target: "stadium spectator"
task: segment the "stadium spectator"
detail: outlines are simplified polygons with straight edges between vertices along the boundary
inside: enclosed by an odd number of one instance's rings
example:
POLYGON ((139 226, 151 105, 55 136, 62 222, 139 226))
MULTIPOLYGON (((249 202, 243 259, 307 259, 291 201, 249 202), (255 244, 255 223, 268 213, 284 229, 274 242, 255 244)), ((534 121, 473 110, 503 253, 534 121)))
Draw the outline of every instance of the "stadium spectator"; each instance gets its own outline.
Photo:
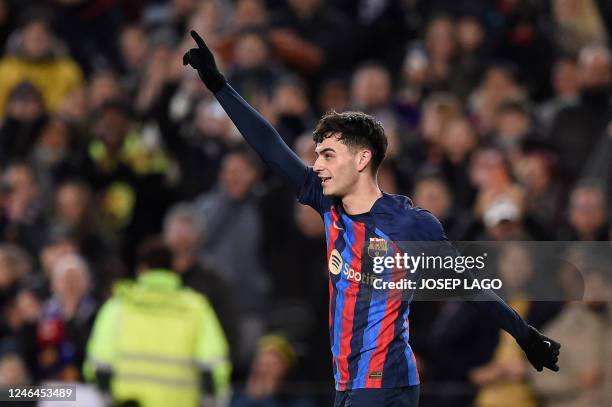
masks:
POLYGON ((268 23, 269 17, 265 1, 259 0, 237 0, 234 15, 233 13, 232 29, 237 31, 249 28, 252 28, 264 26, 268 23))
POLYGON ((577 102, 579 97, 580 87, 577 64, 574 58, 568 57, 561 57, 554 64, 551 71, 551 81, 552 89, 554 94, 552 98, 544 102, 539 106, 537 114, 541 125, 543 129, 541 133, 547 134, 552 123, 560 110, 577 102))
POLYGON ((59 232, 57 233, 51 233, 41 249, 39 253, 39 269, 36 277, 43 279, 46 285, 51 278, 52 270, 58 259, 67 254, 78 254, 78 246, 76 241, 72 239, 64 233, 59 232))
POLYGON ((424 42, 425 48, 428 58, 427 79, 428 87, 433 90, 442 91, 449 90, 450 86, 451 70, 451 63, 456 50, 456 39, 453 25, 454 21, 448 16, 439 16, 431 19, 428 23, 426 28, 424 42))
POLYGON ((466 209, 472 205, 475 197, 475 192, 469 180, 469 165, 471 157, 476 148, 479 143, 478 136, 470 122, 465 118, 460 117, 452 120, 442 129, 440 144, 443 156, 440 166, 440 172, 451 191, 454 198, 454 206, 462 209, 466 209))
POLYGON ((524 141, 531 135, 532 127, 529 108, 525 102, 520 100, 507 100, 500 104, 500 105, 495 113, 494 126, 492 130, 496 135, 492 138, 496 146, 504 151, 505 155, 509 158, 511 162, 517 159, 524 141))
POLYGON ((154 27, 169 27, 179 36, 186 32, 187 27, 189 23, 189 19, 198 11, 198 0, 173 0, 168 2, 154 2, 146 7, 143 11, 142 18, 147 25, 154 27))
POLYGON ((45 203, 42 199, 40 188, 32 168, 25 163, 16 163, 8 166, 4 171, 2 178, 2 221, 0 225, 0 234, 5 241, 12 242, 23 247, 34 257, 42 247, 45 237, 48 220, 45 216, 44 209, 45 203))
POLYGON ((525 230, 521 210, 517 204, 508 198, 502 198, 489 203, 484 209, 483 216, 483 220, 486 236, 493 240, 500 241, 529 240, 532 238, 525 230))
POLYGON ((442 132, 451 120, 459 118, 461 114, 461 106, 460 102, 453 94, 447 93, 433 93, 424 100, 423 105, 423 110, 421 124, 421 133, 424 140, 432 150, 431 154, 439 153, 438 149, 441 141, 442 132))
POLYGON ((607 42, 608 37, 597 1, 595 0, 552 0, 553 30, 553 37, 559 50, 563 53, 570 54, 576 54, 584 47, 590 44, 595 43, 603 44, 607 42))
POLYGON ((585 406, 606 405, 604 401, 606 389, 603 385, 604 370, 610 356, 607 352, 606 345, 610 327, 605 300, 609 298, 609 287, 604 275, 596 271, 590 270, 582 274, 585 278, 585 292, 583 301, 570 301, 556 318, 549 322, 545 327, 544 332, 557 335, 566 345, 568 352, 559 361, 567 367, 560 375, 554 377, 547 374, 539 375, 529 374, 535 390, 541 398, 543 407, 556 406, 578 407, 585 406), (569 387, 568 382, 574 383, 569 387))
POLYGON ((523 191, 521 187, 513 181, 511 171, 501 150, 490 148, 479 150, 472 158, 470 165, 470 178, 471 182, 478 190, 478 192, 473 210, 476 217, 481 218, 488 206, 494 202, 505 198, 513 201, 516 206, 520 209, 523 203, 523 191))
MULTIPOLYGON (((173 81, 180 76, 180 64, 176 63, 176 54, 173 49, 176 46, 177 40, 169 30, 159 30, 152 33, 149 39, 149 52, 146 57, 152 62, 145 67, 138 76, 140 81, 131 98, 134 102, 135 110, 141 117, 150 118, 155 105, 163 94, 167 82, 173 81), (177 64, 179 68, 177 73, 177 64)), ((144 123, 145 129, 147 125, 155 127, 155 121, 150 120, 144 123)))
POLYGON ((173 269, 180 275, 183 285, 192 289, 206 297, 210 302, 213 309, 218 317, 229 344, 230 354, 235 354, 238 342, 237 319, 235 299, 227 295, 230 289, 219 273, 202 264, 198 259, 198 250, 202 239, 199 228, 196 209, 193 205, 185 203, 179 203, 169 209, 164 219, 163 238, 164 242, 173 253, 173 269))
POLYGON ((524 153, 519 156, 513 164, 513 172, 519 182, 525 191, 525 214, 547 230, 553 230, 558 223, 561 217, 561 212, 562 198, 560 185, 555 172, 556 164, 556 155, 549 149, 541 148, 535 145, 531 150, 527 145, 523 149, 524 153))
POLYGON ((349 102, 349 90, 347 85, 341 78, 331 78, 325 81, 324 81, 319 90, 316 102, 317 106, 317 112, 321 114, 333 109, 337 111, 343 111, 348 110, 349 102))
POLYGON ((297 77, 283 77, 278 82, 273 90, 270 102, 270 114, 276 127, 283 138, 289 145, 293 145, 296 139, 312 127, 314 120, 308 102, 306 85, 297 77))
POLYGON ((129 231, 132 239, 121 241, 122 247, 127 253, 131 253, 137 241, 158 230, 161 224, 161 216, 166 206, 166 198, 161 192, 167 189, 164 174, 169 163, 164 152, 157 146, 145 143, 133 121, 128 109, 124 104, 117 102, 109 102, 101 107, 97 115, 93 128, 95 139, 91 140, 88 150, 88 158, 86 173, 89 181, 102 202, 102 215, 106 223, 113 232, 118 233, 129 231))
POLYGON ((120 264, 118 249, 118 243, 113 237, 110 230, 101 221, 91 188, 84 181, 76 179, 70 179, 58 185, 55 191, 53 210, 51 217, 50 230, 57 235, 69 237, 78 248, 79 252, 86 258, 90 265, 93 291, 97 298, 104 298, 110 290, 113 281, 122 276, 123 270, 120 264))
POLYGON ((49 201, 53 192, 53 188, 59 183, 67 178, 79 175, 83 168, 85 159, 83 151, 79 148, 72 147, 78 143, 68 124, 68 123, 58 117, 51 117, 44 124, 39 133, 38 138, 33 146, 29 155, 29 161, 32 165, 40 184, 41 191, 45 201, 49 201))
POLYGON ((273 14, 269 39, 278 57, 290 68, 311 78, 323 69, 332 73, 337 73, 344 67, 343 54, 344 40, 350 28, 346 17, 331 5, 323 4, 322 0, 289 0, 287 8, 273 14))
POLYGON ((209 192, 216 182, 223 157, 231 147, 234 128, 229 119, 221 115, 219 104, 203 101, 194 103, 193 122, 188 125, 181 124, 178 120, 169 116, 173 113, 168 111, 172 105, 172 101, 166 101, 170 103, 160 107, 160 125, 165 147, 172 157, 178 164, 180 178, 176 187, 178 199, 192 199, 203 193, 209 192))
POLYGON ((467 13, 456 20, 456 30, 457 52, 453 62, 451 89, 462 101, 466 101, 472 89, 478 84, 479 78, 482 73, 484 67, 483 65, 487 50, 486 29, 482 20, 475 14, 471 14, 467 13))
POLYGON ((493 40, 492 49, 492 57, 512 62, 516 70, 515 74, 520 77, 523 85, 531 94, 533 98, 540 99, 547 88, 547 83, 548 67, 552 61, 554 48, 550 37, 546 31, 546 26, 541 23, 540 17, 545 11, 544 4, 525 1, 519 1, 511 3, 495 5, 502 19, 499 24, 495 25, 492 35, 493 40))
POLYGON ((606 196, 603 187, 596 182, 589 182, 585 181, 577 186, 573 189, 569 199, 568 222, 568 227, 561 231, 559 238, 561 240, 595 241, 607 239, 608 223, 606 196))
POLYGON ((88 85, 86 99, 88 103, 86 104, 87 112, 95 112, 102 108, 106 104, 117 101, 123 101, 125 98, 125 92, 116 74, 108 70, 103 70, 93 74, 90 78, 88 85))
POLYGON ((353 66, 360 61, 369 60, 375 60, 380 61, 394 74, 400 70, 405 49, 403 41, 387 41, 388 38, 405 38, 418 30, 410 26, 410 18, 405 20, 404 16, 415 16, 417 6, 413 3, 408 3, 396 0, 391 0, 356 2, 349 0, 332 0, 330 3, 336 6, 350 21, 350 41, 345 41, 343 53, 337 56, 353 66), (384 47, 378 46, 383 42, 388 45, 384 47))
POLYGON ((223 159, 216 188, 210 192, 202 195, 195 200, 198 223, 203 228, 199 231, 203 237, 198 257, 224 278, 231 292, 236 294, 236 303, 239 316, 239 363, 244 363, 253 353, 256 342, 263 332, 263 317, 269 290, 269 277, 262 265, 260 254, 262 235, 262 218, 256 203, 255 188, 261 174, 259 163, 252 153, 242 147, 228 153, 223 159))
POLYGON ((411 342, 414 338, 415 349, 420 356, 420 367, 424 368, 424 380, 430 380, 434 383, 439 383, 436 388, 423 393, 423 405, 435 407, 440 407, 452 405, 462 407, 473 406, 477 388, 469 381, 469 375, 471 370, 490 361, 499 337, 499 330, 488 321, 479 317, 476 310, 464 302, 450 301, 442 304, 422 302, 415 303, 415 315, 411 320, 411 342), (447 364, 448 358, 456 358, 458 354, 462 356, 451 365, 447 364), (475 338, 472 334, 475 330, 481 333, 475 338), (419 333, 419 327, 427 328, 419 333), (417 312, 423 312, 423 316, 419 317, 417 312))
POLYGON ((41 305, 39 299, 32 293, 26 290, 19 292, 14 291, 10 299, 4 303, 1 319, 2 334, 0 344, 0 354, 13 353, 19 356, 24 363, 28 377, 33 382, 37 382, 37 355, 38 347, 36 331, 38 321, 41 311, 41 305))
MULTIPOLYGON (((474 405, 483 407, 492 406, 500 407, 518 404, 522 406, 537 406, 536 399, 527 382, 528 365, 519 347, 506 332, 501 332, 498 344, 490 361, 486 364, 473 369, 469 374, 471 382, 479 388, 474 405)), ((518 244, 511 244, 503 247, 498 260, 498 269, 508 301, 519 314, 526 318, 531 309, 528 292, 528 284, 534 273, 534 266, 527 248, 518 244)))
POLYGON ((422 100, 429 91, 427 86, 428 64, 427 56, 423 49, 419 46, 413 46, 405 55, 401 70, 399 89, 395 93, 395 102, 398 115, 400 119, 400 124, 410 129, 415 129, 419 127, 420 119, 420 105, 422 100))
POLYGON ((517 79, 518 74, 514 65, 507 63, 493 63, 484 71, 480 84, 471 94, 469 100, 469 108, 475 117, 476 123, 479 131, 483 134, 490 132, 494 125, 495 114, 503 102, 508 99, 522 99, 525 93, 517 79))
POLYGON ((93 381, 117 403, 129 402, 144 406, 164 406, 175 404, 183 406, 196 406, 226 399, 228 395, 228 382, 231 369, 225 337, 216 316, 205 298, 194 291, 183 287, 179 278, 172 270, 172 255, 169 249, 153 240, 140 246, 137 264, 138 279, 135 283, 126 282, 117 286, 113 296, 104 304, 97 317, 87 347, 87 362, 83 369, 87 380, 93 381))
POLYGON ((53 265, 50 278, 51 298, 43 304, 37 329, 38 357, 37 372, 41 380, 52 380, 73 382, 81 379, 81 367, 85 359, 85 348, 97 309, 97 304, 91 295, 91 279, 88 265, 82 257, 72 254, 68 254, 58 258, 53 265))
POLYGON ((134 95, 144 74, 145 67, 140 63, 149 56, 149 46, 144 28, 139 25, 128 25, 122 29, 119 39, 119 48, 121 53, 123 74, 122 77, 122 84, 130 95, 134 95))
POLYGON ((411 196, 415 205, 426 209, 436 216, 440 221, 446 230, 448 235, 451 236, 457 219, 453 214, 452 206, 453 198, 445 182, 438 177, 427 177, 417 182, 414 190, 411 196))
POLYGON ((83 83, 83 75, 79 66, 67 56, 65 50, 53 35, 48 21, 43 16, 34 14, 25 21, 13 40, 14 48, 8 50, 8 54, 0 62, 0 113, 3 117, 6 113, 6 106, 8 96, 14 87, 23 81, 30 81, 40 92, 46 108, 52 111, 57 110, 63 97, 69 92, 83 83))
MULTIPOLYGON (((30 377, 22 359, 17 355, 13 353, 6 353, 0 357, 0 386, 5 387, 10 387, 31 385, 32 381, 31 377, 30 377)), ((35 401, 7 401, 2 403, 10 407, 15 406, 33 407, 38 403, 35 401)))
POLYGON ((18 287, 19 283, 29 277, 32 270, 31 258, 27 255, 20 246, 8 244, 2 244, 0 247, 0 303, 2 303, 10 298, 12 292, 18 287))
POLYGON ((228 73, 228 77, 232 82, 236 84, 237 88, 244 92, 245 98, 250 101, 255 101, 256 97, 261 94, 270 93, 276 81, 281 74, 279 68, 274 65, 273 61, 270 57, 270 47, 264 36, 255 31, 251 30, 239 34, 236 40, 234 48, 234 63, 231 70, 228 73))
POLYGON ((22 359, 17 354, 5 354, 0 359, 0 386, 6 387, 26 385, 30 382, 27 371, 22 359))
POLYGON ((5 162, 17 159, 25 159, 28 155, 33 145, 37 139, 39 132, 44 123, 46 115, 40 93, 33 85, 28 82, 22 82, 13 89, 8 98, 6 112, 3 123, 0 128, 0 158, 5 162))
POLYGON ((394 113, 391 108, 391 78, 387 69, 379 64, 367 63, 358 68, 353 75, 351 90, 351 109, 366 112, 375 116, 384 123, 394 123, 396 119, 394 113))
MULTIPOLYGON (((5 354, 9 355, 13 354, 17 355, 25 366, 25 372, 30 380, 35 381, 36 353, 37 349, 36 340, 36 323, 40 313, 40 300, 29 290, 21 289, 32 276, 32 259, 18 246, 3 244, 0 248, 0 357, 5 354)), ((6 370, 3 374, 10 374, 6 370)))
POLYGON ((602 46, 587 46, 580 51, 578 62, 581 92, 578 103, 566 107, 560 110, 551 126, 548 138, 555 145, 559 152, 560 169, 566 188, 572 188, 574 183, 580 178, 585 164, 592 155, 597 142, 603 135, 609 121, 612 107, 610 99, 612 84, 612 55, 609 49, 602 46))
MULTIPOLYGON (((126 19, 122 14, 122 9, 119 2, 115 0, 95 0, 87 2, 77 1, 57 1, 47 5, 54 12, 57 21, 62 23, 57 25, 57 31, 68 45, 71 53, 85 72, 89 74, 99 68, 120 69, 120 59, 116 39, 120 31, 121 25, 125 23, 126 19)), ((123 9, 128 10, 127 4, 123 9)))

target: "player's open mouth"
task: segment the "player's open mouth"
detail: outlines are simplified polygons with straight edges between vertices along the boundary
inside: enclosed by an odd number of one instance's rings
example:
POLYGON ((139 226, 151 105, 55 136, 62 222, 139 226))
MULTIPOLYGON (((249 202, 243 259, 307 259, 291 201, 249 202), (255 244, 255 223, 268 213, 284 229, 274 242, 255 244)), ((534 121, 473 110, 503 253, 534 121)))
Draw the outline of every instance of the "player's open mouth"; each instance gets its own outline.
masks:
POLYGON ((330 177, 321 177, 321 185, 326 185, 324 184, 332 178, 330 177))

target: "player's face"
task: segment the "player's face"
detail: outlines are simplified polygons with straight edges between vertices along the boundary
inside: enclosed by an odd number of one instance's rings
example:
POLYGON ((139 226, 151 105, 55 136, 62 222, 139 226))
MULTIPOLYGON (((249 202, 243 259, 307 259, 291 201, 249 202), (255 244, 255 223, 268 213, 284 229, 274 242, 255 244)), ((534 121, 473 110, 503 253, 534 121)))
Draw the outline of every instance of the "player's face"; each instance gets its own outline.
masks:
POLYGON ((346 145, 336 138, 332 136, 324 139, 321 143, 317 145, 315 150, 317 155, 313 168, 316 173, 320 177, 324 195, 331 196, 341 197, 347 194, 354 188, 359 176, 357 154, 349 149, 346 145))

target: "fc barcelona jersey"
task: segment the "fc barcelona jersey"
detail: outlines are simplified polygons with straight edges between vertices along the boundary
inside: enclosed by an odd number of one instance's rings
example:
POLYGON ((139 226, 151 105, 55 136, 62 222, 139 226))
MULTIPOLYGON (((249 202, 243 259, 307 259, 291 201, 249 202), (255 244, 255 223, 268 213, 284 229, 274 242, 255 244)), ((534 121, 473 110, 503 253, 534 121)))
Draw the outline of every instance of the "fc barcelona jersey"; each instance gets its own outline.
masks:
MULTIPOLYGON (((272 126, 226 83, 215 96, 246 140, 274 172, 285 177, 294 186, 300 188, 299 199, 317 210, 325 221, 330 294, 329 313, 330 338, 337 389, 397 387, 419 384, 416 363, 409 342, 409 305, 412 298, 409 290, 404 290, 399 297, 396 292, 372 289, 372 280, 380 277, 393 284, 398 273, 382 271, 382 276, 373 275, 372 260, 377 257, 412 252, 418 255, 421 247, 434 251, 439 259, 443 253, 454 256, 458 253, 447 240, 440 223, 427 211, 414 207, 408 197, 386 194, 378 199, 368 213, 352 216, 345 213, 339 201, 323 196, 319 177, 292 152, 272 126), (403 245, 406 250, 397 250, 396 245, 403 245), (412 242, 436 242, 431 245, 412 242)), ((490 289, 483 289, 464 297, 472 305, 492 318, 520 343, 524 343, 529 333, 529 327, 521 317, 490 289)), ((445 273, 444 266, 441 270, 433 269, 426 272, 445 273)))
POLYGON ((427 211, 413 206, 408 197, 383 193, 368 213, 356 215, 345 214, 340 200, 323 196, 320 178, 309 168, 305 182, 299 193, 299 201, 312 207, 322 216, 325 225, 329 282, 329 331, 336 389, 340 391, 362 388, 383 388, 407 386, 420 384, 415 358, 409 342, 409 322, 410 298, 405 295, 393 295, 391 291, 373 289, 373 281, 377 278, 394 278, 392 274, 373 275, 373 259, 378 256, 392 256, 400 250, 396 247, 396 242, 447 240, 442 227, 436 218, 427 211))

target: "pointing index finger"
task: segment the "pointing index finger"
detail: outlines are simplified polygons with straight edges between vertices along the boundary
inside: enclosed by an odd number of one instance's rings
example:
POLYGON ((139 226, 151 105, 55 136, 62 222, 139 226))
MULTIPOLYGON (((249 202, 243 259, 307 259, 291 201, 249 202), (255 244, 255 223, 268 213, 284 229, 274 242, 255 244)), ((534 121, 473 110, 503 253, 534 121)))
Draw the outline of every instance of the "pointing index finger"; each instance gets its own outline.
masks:
POLYGON ((204 41, 199 35, 196 31, 192 30, 191 33, 191 35, 194 40, 200 49, 204 49, 207 48, 206 45, 204 41))

